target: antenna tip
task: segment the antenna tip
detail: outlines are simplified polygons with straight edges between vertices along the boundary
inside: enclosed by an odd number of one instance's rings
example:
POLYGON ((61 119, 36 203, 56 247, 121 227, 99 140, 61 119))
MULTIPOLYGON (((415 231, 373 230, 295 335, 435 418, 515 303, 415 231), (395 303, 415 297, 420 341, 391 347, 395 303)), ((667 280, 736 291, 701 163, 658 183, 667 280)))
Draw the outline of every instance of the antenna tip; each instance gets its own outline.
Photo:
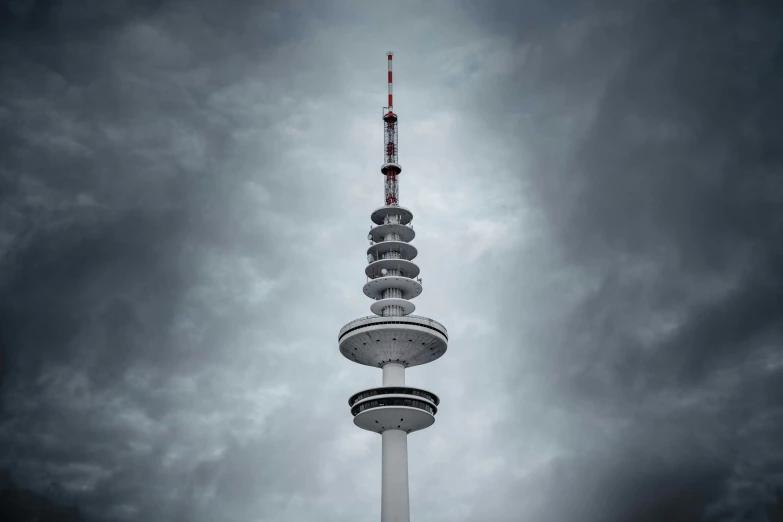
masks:
POLYGON ((389 51, 385 54, 388 56, 392 56, 394 53, 390 51, 389 51))

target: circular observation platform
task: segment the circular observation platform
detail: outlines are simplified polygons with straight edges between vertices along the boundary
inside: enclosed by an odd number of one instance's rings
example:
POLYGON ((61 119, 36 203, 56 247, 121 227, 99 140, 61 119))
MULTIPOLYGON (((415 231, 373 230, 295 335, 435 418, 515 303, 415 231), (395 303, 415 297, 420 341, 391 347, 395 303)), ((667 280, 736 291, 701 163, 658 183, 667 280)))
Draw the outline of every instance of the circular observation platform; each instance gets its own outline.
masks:
POLYGON ((380 277, 371 280, 364 285, 363 290, 364 294, 369 297, 376 300, 382 299, 384 290, 392 288, 397 288, 401 290, 403 299, 412 299, 421 294, 422 290, 421 284, 415 280, 404 276, 388 276, 384 277, 380 277))
POLYGON ((411 433, 431 426, 434 422, 439 400, 437 396, 427 391, 409 387, 382 387, 362 391, 354 395, 348 400, 354 420, 354 424, 363 429, 380 433, 389 429, 399 429, 411 433))
MULTIPOLYGON (((423 408, 404 406, 377 406, 378 400, 368 404, 366 409, 354 415, 354 424, 360 428, 378 433, 391 429, 400 429, 408 433, 428 428, 434 424, 435 417, 423 408)), ((388 399, 396 404, 404 402, 403 398, 395 400, 388 399)), ((408 401, 412 403, 419 401, 408 401)), ((363 407, 360 404, 357 408, 363 407)))
POLYGON ((403 259, 408 260, 413 260, 417 255, 417 250, 414 246, 402 241, 383 241, 369 247, 367 251, 367 255, 372 255, 377 261, 384 254, 392 251, 399 252, 403 259))
POLYGON ((397 216, 399 219, 399 224, 406 225, 412 221, 413 215, 411 211, 404 207, 396 205, 389 205, 380 207, 373 211, 371 215, 371 219, 376 225, 380 225, 384 224, 384 221, 387 216, 397 216))
POLYGON ((369 234, 369 239, 376 243, 383 242, 384 238, 387 234, 399 234, 400 240, 407 243, 413 240, 415 236, 415 231, 411 226, 398 224, 383 224, 372 228, 369 234))
POLYGON ((390 386, 386 387, 379 387, 363 390, 352 395, 348 402, 350 407, 352 407, 359 402, 371 397, 375 397, 379 395, 387 395, 391 394, 398 395, 411 395, 422 398, 430 403, 434 406, 439 406, 440 400, 437 395, 429 391, 417 388, 406 386, 390 386))
POLYGON ((418 276, 420 272, 419 267, 412 262, 404 259, 382 259, 370 263, 365 269, 366 276, 373 279, 379 278, 385 276, 383 270, 397 270, 399 273, 398 277, 409 278, 414 278, 418 276))
POLYGON ((429 363, 439 358, 447 351, 448 335, 444 325, 425 317, 408 315, 408 316, 385 317, 369 316, 348 323, 340 331, 338 337, 340 352, 348 359, 359 364, 381 368, 386 363, 397 362, 409 367, 429 363))
POLYGON ((381 316, 383 312, 383 308, 389 306, 399 306, 402 310, 402 315, 405 316, 412 314, 415 310, 415 305, 411 302, 404 299, 394 298, 388 298, 386 299, 381 299, 373 303, 370 308, 373 313, 381 316))

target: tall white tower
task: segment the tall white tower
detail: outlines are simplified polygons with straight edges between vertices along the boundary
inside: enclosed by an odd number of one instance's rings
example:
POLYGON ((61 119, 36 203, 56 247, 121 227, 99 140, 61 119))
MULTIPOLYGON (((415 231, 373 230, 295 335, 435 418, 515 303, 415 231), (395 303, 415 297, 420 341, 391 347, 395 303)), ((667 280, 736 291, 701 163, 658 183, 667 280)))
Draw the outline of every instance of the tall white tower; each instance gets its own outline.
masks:
POLYGON ((384 163, 381 169, 385 179, 385 204, 372 212, 367 255, 365 294, 375 301, 370 308, 375 315, 354 320, 342 327, 338 337, 341 354, 353 362, 382 369, 382 386, 358 392, 348 400, 356 427, 382 434, 382 522, 410 522, 409 505, 407 442, 408 434, 432 426, 439 403, 438 397, 427 390, 405 386, 405 368, 428 363, 443 355, 447 348, 448 335, 445 327, 432 319, 411 315, 416 308, 410 301, 422 292, 418 266, 411 261, 417 256, 417 249, 409 243, 415 235, 411 222, 413 218, 411 211, 399 205, 397 179, 402 169, 398 162, 397 116, 392 109, 392 53, 388 52, 388 107, 384 107, 384 163))

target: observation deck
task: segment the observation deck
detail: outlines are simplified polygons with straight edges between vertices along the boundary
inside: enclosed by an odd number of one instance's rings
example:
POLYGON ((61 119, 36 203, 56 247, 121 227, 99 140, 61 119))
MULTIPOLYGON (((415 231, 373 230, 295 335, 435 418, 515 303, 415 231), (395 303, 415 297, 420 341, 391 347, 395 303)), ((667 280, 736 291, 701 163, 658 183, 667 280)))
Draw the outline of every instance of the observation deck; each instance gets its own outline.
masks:
POLYGON ((439 401, 438 397, 430 392, 416 388, 401 386, 372 388, 355 394, 348 400, 355 425, 366 430, 381 433, 388 429, 399 429, 409 433, 429 427, 434 423, 439 401))
POLYGON ((437 407, 440 402, 438 396, 431 392, 423 389, 406 386, 388 386, 384 387, 376 387, 360 391, 351 396, 348 402, 350 407, 352 407, 359 402, 369 398, 381 395, 393 394, 400 395, 411 395, 422 398, 437 407))
POLYGON ((436 321, 425 317, 408 315, 386 317, 370 316, 355 320, 345 325, 340 331, 338 338, 341 353, 349 360, 368 366, 381 367, 386 363, 395 362, 407 367, 415 366, 428 363, 437 359, 447 351, 448 335, 444 326, 436 321))

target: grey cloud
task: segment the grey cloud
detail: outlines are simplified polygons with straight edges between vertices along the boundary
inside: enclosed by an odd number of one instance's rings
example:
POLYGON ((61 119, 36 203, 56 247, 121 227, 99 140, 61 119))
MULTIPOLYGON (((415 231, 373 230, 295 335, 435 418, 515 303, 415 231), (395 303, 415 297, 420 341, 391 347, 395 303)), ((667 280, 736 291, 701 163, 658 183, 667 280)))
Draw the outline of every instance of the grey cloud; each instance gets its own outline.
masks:
MULTIPOLYGON (((597 2, 586 8, 563 9, 543 30, 529 27, 538 12, 510 6, 483 21, 513 40, 528 57, 521 68, 508 71, 507 82, 477 87, 479 98, 494 101, 478 111, 533 112, 509 133, 525 147, 532 142, 531 182, 562 260, 592 283, 575 303, 555 294, 562 286, 547 286, 538 298, 561 303, 560 318, 547 320, 540 330, 538 374, 549 377, 544 385, 576 419, 595 415, 611 423, 672 427, 679 435, 661 441, 657 430, 631 431, 620 440, 638 436, 646 461, 600 437, 577 443, 586 452, 609 447, 618 460, 583 465, 581 456, 559 463, 586 484, 595 483, 619 496, 601 504, 580 495, 585 486, 576 486, 575 510, 588 520, 727 518, 763 520, 780 486, 780 475, 770 471, 741 476, 749 458, 745 448, 778 433, 780 409, 780 256, 780 148, 775 137, 781 74, 779 27, 781 12, 775 3, 625 3, 597 2), (746 483, 748 495, 737 493, 736 483, 746 483), (571 136, 570 140, 551 141, 552 135, 571 136), (569 31, 579 44, 567 45, 569 31), (746 435, 750 426, 758 426, 753 436, 746 435), (508 23, 516 15, 522 27, 508 23), (679 464, 665 463, 671 454, 679 464), (722 452, 706 451, 716 444, 722 452), (688 440, 700 440, 695 450, 688 440), (766 495, 749 493, 760 488, 766 495)), ((780 445, 772 444, 753 456, 753 461, 780 462, 780 445)), ((484 117, 512 123, 498 112, 484 117)))
MULTIPOLYGON (((270 415, 283 404, 299 412, 285 417, 286 422, 301 422, 300 395, 272 397, 266 409, 242 396, 274 385, 275 356, 264 350, 240 353, 229 341, 244 324, 276 313, 267 300, 253 307, 231 298, 241 292, 221 269, 222 258, 248 257, 269 278, 279 278, 286 262, 279 248, 269 248, 271 238, 287 229, 258 227, 256 200, 246 195, 247 173, 226 169, 231 133, 239 127, 230 113, 214 111, 210 95, 244 76, 243 64, 223 60, 222 56, 263 52, 257 41, 247 47, 230 35, 248 21, 248 9, 218 17, 215 4, 189 10, 182 4, 118 5, 104 13, 101 6, 70 8, 63 4, 38 2, 4 34, 3 52, 9 64, 4 75, 4 212, 3 291, 0 306, 3 352, 2 465, 12 470, 19 487, 38 489, 46 479, 60 483, 65 496, 79 501, 83 515, 96 519, 193 519, 212 487, 228 501, 257 508, 260 491, 269 495, 299 479, 299 488, 313 483, 300 470, 285 463, 294 455, 317 464, 316 448, 290 444, 280 451, 281 435, 246 440, 245 432, 258 432, 261 412, 270 415), (222 458, 198 453, 207 449, 225 451, 222 458), (198 25, 199 16, 214 17, 219 23, 198 25), (243 372, 231 365, 253 356, 243 372), (217 278, 217 288, 203 284, 208 277, 217 278), (264 464, 250 458, 259 453, 264 464), (217 424, 202 421, 212 415, 217 424)), ((259 150, 275 148, 273 134, 257 144, 259 150)))

